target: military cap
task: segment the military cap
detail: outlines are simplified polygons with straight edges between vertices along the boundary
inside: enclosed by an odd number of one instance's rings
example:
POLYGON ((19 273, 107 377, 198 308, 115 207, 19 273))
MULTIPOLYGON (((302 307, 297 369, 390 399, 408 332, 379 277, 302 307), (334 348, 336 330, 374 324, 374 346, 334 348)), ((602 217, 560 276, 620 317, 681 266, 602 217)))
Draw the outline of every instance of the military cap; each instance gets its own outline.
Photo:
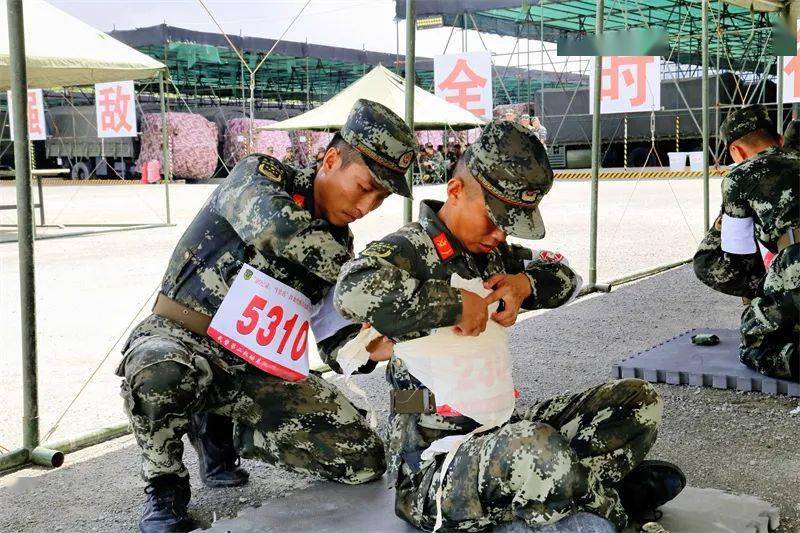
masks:
POLYGON ((373 173, 378 183, 394 193, 410 198, 411 192, 405 177, 406 172, 413 161, 418 150, 418 144, 408 125, 396 114, 384 105, 367 99, 359 99, 354 104, 346 122, 339 133, 343 140, 360 152, 367 166, 373 173))
POLYGON ((784 133, 784 147, 794 150, 800 151, 800 119, 794 119, 788 124, 784 133))
POLYGON ((529 119, 531 118, 529 114, 525 113, 527 114, 522 114, 520 118, 522 120, 529 119))
POLYGON ((764 130, 769 133, 775 134, 777 133, 775 125, 769 117, 766 107, 760 104, 755 104, 735 110, 725 119, 720 128, 720 134, 727 145, 729 146, 734 142, 744 136, 758 130, 764 130))
POLYGON ((526 239, 539 239, 545 236, 545 227, 538 207, 541 199, 552 187, 553 174, 546 151, 537 137, 526 128, 516 123, 502 120, 494 120, 486 126, 477 141, 466 149, 465 154, 468 169, 482 187, 490 218, 507 234, 526 239))

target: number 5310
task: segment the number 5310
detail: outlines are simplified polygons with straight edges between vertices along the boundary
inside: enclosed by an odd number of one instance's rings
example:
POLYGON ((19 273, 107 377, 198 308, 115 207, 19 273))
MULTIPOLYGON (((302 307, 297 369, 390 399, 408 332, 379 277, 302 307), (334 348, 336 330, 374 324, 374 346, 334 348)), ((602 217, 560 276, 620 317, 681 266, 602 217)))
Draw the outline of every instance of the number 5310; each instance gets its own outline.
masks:
POLYGON ((283 332, 276 350, 278 354, 282 355, 293 334, 294 338, 291 349, 291 360, 298 360, 305 354, 307 345, 309 322, 304 320, 296 332, 294 331, 299 318, 297 314, 293 314, 289 319, 284 321, 284 310, 282 306, 278 305, 273 306, 264 314, 269 320, 267 327, 257 327, 261 316, 267 306, 267 300, 256 294, 242 312, 242 318, 237 321, 237 331, 243 335, 251 335, 255 330, 255 338, 257 343, 262 346, 271 345, 278 335, 279 326, 283 332))

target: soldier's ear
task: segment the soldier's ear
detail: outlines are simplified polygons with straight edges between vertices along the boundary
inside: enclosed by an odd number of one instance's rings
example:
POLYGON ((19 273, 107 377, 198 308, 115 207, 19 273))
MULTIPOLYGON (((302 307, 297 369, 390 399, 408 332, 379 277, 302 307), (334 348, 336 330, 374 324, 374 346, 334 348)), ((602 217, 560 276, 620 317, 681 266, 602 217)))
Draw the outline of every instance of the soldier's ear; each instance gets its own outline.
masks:
POLYGON ((447 190, 448 198, 459 199, 465 194, 465 188, 464 183, 460 178, 454 177, 449 180, 447 184, 447 190))
POLYGON ((329 171, 335 168, 341 164, 341 155, 335 147, 330 147, 326 152, 323 158, 321 167, 326 171, 329 171))

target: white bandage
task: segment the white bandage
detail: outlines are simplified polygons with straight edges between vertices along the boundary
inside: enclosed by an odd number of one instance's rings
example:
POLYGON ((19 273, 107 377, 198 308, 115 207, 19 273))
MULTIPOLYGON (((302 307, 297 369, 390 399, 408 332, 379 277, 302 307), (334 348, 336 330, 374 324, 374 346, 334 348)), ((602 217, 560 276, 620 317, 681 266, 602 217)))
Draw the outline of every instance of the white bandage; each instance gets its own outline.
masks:
POLYGON ((754 233, 754 222, 752 217, 742 218, 731 217, 723 213, 722 217, 721 232, 721 247, 724 252, 740 255, 752 254, 757 252, 757 248, 754 233))

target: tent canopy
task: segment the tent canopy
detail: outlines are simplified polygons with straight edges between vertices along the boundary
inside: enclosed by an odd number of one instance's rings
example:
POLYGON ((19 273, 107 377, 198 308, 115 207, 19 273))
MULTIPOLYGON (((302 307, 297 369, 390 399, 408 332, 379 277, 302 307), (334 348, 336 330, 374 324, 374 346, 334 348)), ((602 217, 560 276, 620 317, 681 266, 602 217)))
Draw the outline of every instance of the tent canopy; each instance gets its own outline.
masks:
MULTIPOLYGON (((482 32, 527 39, 540 39, 551 42, 567 38, 581 38, 587 33, 594 34, 597 3, 582 0, 416 0, 416 18, 441 15, 443 26, 473 29, 482 32)), ((764 51, 763 44, 772 44, 773 25, 778 19, 778 13, 750 13, 750 7, 760 11, 770 6, 785 6, 796 12, 800 1, 766 0, 709 0, 709 20, 711 37, 708 41, 710 57, 714 57, 719 49, 725 68, 743 70, 768 68, 771 62, 759 60, 761 56, 776 55, 770 46, 764 51), (716 38, 717 31, 721 32, 723 39, 716 38)), ((700 65, 701 47, 702 1, 652 0, 636 0, 636 2, 606 2, 604 16, 604 32, 610 32, 636 28, 661 28, 667 32, 672 51, 671 60, 686 64, 700 65)), ((406 0, 395 0, 397 19, 405 19, 406 0)))
MULTIPOLYGON (((354 103, 360 98, 376 101, 388 107, 401 117, 405 117, 405 103, 404 80, 384 67, 379 65, 324 104, 298 116, 261 128, 263 130, 332 130, 339 129, 343 126, 354 103)), ((426 91, 415 85, 414 102, 414 111, 415 129, 442 129, 446 127, 456 130, 467 129, 484 126, 485 122, 479 117, 426 91)))
MULTIPOLYGON (((76 85, 88 85, 102 82, 119 81, 152 77, 165 67, 162 63, 128 46, 41 0, 25 0, 23 7, 28 83, 29 88, 51 88, 76 85)), ((0 0, 0 91, 10 87, 10 70, 7 1, 0 0)))

